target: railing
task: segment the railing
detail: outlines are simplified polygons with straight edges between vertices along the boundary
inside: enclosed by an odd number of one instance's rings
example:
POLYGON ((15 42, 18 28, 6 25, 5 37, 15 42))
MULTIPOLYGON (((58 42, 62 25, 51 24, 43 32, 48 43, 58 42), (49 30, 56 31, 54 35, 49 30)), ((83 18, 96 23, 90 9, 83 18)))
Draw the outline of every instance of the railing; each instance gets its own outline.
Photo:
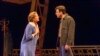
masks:
POLYGON ((19 56, 20 52, 20 50, 18 49, 13 49, 13 51, 12 56, 19 56))
POLYGON ((58 49, 43 49, 42 51, 42 55, 40 56, 59 56, 59 54, 58 49))
POLYGON ((73 54, 73 56, 100 56, 100 46, 74 46, 70 48, 72 49, 71 50, 73 54))
MULTIPOLYGON (((60 56, 58 54, 58 50, 56 49, 40 49, 42 50, 37 50, 36 55, 37 56, 60 56)), ((13 53, 9 55, 14 56, 19 56, 20 50, 18 49, 13 49, 13 53)))
MULTIPOLYGON (((70 50, 71 56, 100 56, 100 46, 71 46, 70 50)), ((59 50, 57 49, 40 49, 42 50, 38 50, 36 53, 36 56, 59 56, 59 50)), ((13 49, 13 54, 11 55, 15 56, 19 56, 19 49, 13 49)))

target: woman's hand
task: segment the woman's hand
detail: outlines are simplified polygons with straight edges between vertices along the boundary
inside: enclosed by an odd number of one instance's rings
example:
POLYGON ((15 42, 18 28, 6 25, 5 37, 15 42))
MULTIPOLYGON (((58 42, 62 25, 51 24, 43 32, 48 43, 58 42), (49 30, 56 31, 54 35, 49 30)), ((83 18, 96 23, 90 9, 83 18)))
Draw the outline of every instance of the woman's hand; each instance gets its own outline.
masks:
POLYGON ((69 45, 65 45, 65 49, 67 50, 71 47, 69 45))
POLYGON ((39 28, 37 27, 35 27, 35 34, 38 34, 39 32, 39 28))

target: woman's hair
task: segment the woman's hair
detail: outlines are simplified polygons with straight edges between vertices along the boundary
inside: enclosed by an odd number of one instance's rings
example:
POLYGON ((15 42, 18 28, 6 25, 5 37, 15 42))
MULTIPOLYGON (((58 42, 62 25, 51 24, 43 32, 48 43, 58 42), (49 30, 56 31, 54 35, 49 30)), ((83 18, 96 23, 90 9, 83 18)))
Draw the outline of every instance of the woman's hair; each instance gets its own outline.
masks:
POLYGON ((28 22, 33 22, 33 20, 35 17, 37 13, 36 11, 32 11, 34 12, 30 12, 28 16, 28 22))

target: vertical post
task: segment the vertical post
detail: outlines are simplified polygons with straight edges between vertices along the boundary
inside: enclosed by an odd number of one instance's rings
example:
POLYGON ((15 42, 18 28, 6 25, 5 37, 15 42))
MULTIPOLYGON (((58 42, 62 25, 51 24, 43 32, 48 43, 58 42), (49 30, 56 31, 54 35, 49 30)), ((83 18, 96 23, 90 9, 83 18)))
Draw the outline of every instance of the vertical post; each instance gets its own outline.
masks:
MULTIPOLYGON (((46 26, 47 17, 48 9, 49 0, 45 0, 43 6, 44 4, 43 8, 44 8, 43 12, 41 16, 41 22, 42 20, 41 27, 41 33, 39 41, 39 44, 40 48, 43 48, 44 39, 46 26)), ((40 6, 42 6, 41 3, 40 6)), ((41 11, 41 10, 40 9, 40 11, 41 11)))
POLYGON ((7 37, 8 31, 8 26, 7 28, 8 22, 9 21, 3 20, 3 26, 4 38, 4 45, 3 56, 8 56, 8 52, 9 54, 8 49, 8 42, 7 44, 8 40, 7 42, 8 38, 8 35, 7 37))
POLYGON ((3 56, 8 56, 8 44, 7 39, 8 41, 8 34, 7 36, 8 32, 8 27, 7 26, 9 22, 5 20, 1 20, 3 21, 0 21, 0 25, 2 26, 3 36, 4 36, 4 40, 3 43, 4 41, 3 50, 3 56), (7 34, 6 35, 6 33, 7 33, 7 34))
POLYGON ((31 0, 32 2, 31 3, 31 7, 30 12, 34 11, 35 9, 36 0, 31 0))
POLYGON ((5 34, 6 30, 5 32, 6 28, 5 30, 6 26, 5 24, 6 24, 5 20, 3 21, 3 25, 4 37, 4 45, 3 56, 8 56, 7 53, 6 42, 6 38, 5 34))
POLYGON ((40 29, 41 30, 40 33, 39 43, 39 47, 42 48, 43 46, 44 39, 45 31, 46 21, 48 10, 48 8, 49 0, 42 0, 45 2, 42 4, 41 5, 40 0, 32 0, 30 12, 36 10, 39 14, 41 20, 41 24, 40 29))

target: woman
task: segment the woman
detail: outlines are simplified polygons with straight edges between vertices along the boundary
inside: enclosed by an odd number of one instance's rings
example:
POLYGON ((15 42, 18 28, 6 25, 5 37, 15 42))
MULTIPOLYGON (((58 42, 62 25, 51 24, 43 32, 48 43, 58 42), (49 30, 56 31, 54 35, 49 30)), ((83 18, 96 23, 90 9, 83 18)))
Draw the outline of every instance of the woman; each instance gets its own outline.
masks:
POLYGON ((39 30, 37 22, 39 21, 39 16, 38 16, 37 12, 33 11, 35 12, 31 12, 28 17, 28 20, 29 22, 26 27, 25 30, 21 43, 21 45, 20 56, 35 56, 35 53, 37 41, 39 37, 39 30))

